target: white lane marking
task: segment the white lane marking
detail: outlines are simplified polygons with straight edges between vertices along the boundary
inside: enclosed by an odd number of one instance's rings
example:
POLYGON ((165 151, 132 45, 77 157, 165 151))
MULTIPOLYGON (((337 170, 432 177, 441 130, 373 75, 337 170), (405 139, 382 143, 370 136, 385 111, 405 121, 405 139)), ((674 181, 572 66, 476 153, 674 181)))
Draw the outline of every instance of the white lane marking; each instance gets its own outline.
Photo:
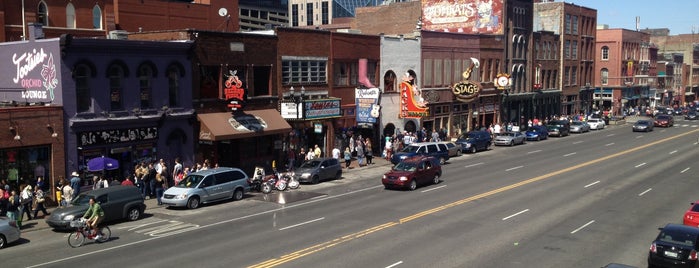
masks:
POLYGON ((641 196, 651 191, 653 189, 651 188, 650 188, 646 190, 645 191, 638 194, 638 196, 641 196))
POLYGON ((403 261, 399 261, 397 262, 386 267, 386 268, 390 268, 395 267, 398 265, 399 265, 403 263, 403 261))
POLYGON ((529 209, 526 209, 521 211, 506 217, 502 218, 503 222, 504 221, 508 219, 516 216, 529 211, 529 209))
POLYGON ((280 231, 296 227, 307 224, 312 223, 318 221, 324 220, 326 218, 322 217, 320 218, 319 218, 300 223, 285 227, 278 229, 280 231))
POLYGON ((677 152, 677 150, 676 150, 669 152, 669 154, 673 154, 677 152))
POLYGON ((688 168, 686 168, 679 173, 684 173, 689 170, 690 170, 689 166, 688 168))
POLYGON ((608 137, 614 136, 616 134, 607 134, 609 135, 605 135, 608 137))
POLYGON ((605 144, 605 146, 610 146, 616 144, 614 143, 607 143, 609 144, 605 144))
POLYGON ((541 150, 537 150, 533 151, 527 152, 527 154, 537 153, 543 151, 541 150))
POLYGON ((485 164, 482 162, 480 163, 473 164, 465 166, 464 167, 466 168, 476 166, 485 164))
POLYGON ((578 144, 584 142, 582 141, 577 141, 575 142, 571 143, 573 144, 578 144))
POLYGON ((593 220, 580 227, 572 231, 571 234, 573 234, 581 230, 591 224, 595 222, 595 220, 593 220))
POLYGON ((636 168, 646 165, 645 161, 644 163, 639 164, 634 167, 636 168))
POLYGON ((637 139, 640 138, 644 137, 641 135, 638 136, 636 136, 637 139))
POLYGON ((596 181, 594 182, 584 186, 584 188, 587 188, 596 184, 600 183, 600 181, 596 181))
POLYGON ((423 193, 428 192, 434 190, 435 190, 446 187, 446 185, 442 185, 440 186, 428 189, 422 190, 421 192, 423 193))
POLYGON ((575 155, 577 153, 575 152, 567 154, 565 154, 564 157, 571 156, 571 155, 575 155))
POLYGON ((509 171, 518 169, 524 167, 522 166, 516 166, 518 167, 513 167, 505 170, 505 171, 509 171))

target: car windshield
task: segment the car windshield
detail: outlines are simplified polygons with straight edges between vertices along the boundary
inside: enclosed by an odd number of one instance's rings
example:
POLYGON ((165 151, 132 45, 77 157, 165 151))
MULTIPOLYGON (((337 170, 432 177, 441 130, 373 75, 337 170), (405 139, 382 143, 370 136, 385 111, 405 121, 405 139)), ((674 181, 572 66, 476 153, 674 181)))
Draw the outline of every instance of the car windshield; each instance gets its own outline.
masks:
POLYGON ((93 196, 85 194, 83 195, 79 195, 76 199, 72 200, 71 204, 75 206, 88 205, 89 205, 89 199, 93 197, 93 196))
POLYGON ((640 125, 648 125, 651 123, 647 121, 637 121, 637 124, 640 125))
POLYGON ((416 153, 419 148, 418 146, 408 146, 404 148, 401 152, 408 153, 416 153))
POLYGON ((408 162, 402 161, 403 162, 399 162, 393 169, 397 171, 415 171, 417 168, 416 164, 412 162, 408 162))
POLYGON ((668 230, 670 231, 662 230, 658 237, 660 241, 678 244, 687 246, 694 247, 697 238, 695 235, 677 230, 668 230))
POLYGON ((302 168, 314 168, 320 165, 321 161, 306 161, 299 167, 302 168))
POLYGON ((499 136, 514 136, 514 133, 508 132, 503 133, 499 134, 499 136))
POLYGON ((581 122, 572 122, 572 125, 583 125, 583 123, 581 122))
POLYGON ((541 129, 538 127, 534 127, 530 129, 529 132, 541 132, 541 129))
POLYGON ((193 175, 189 175, 184 179, 177 184, 177 186, 184 188, 193 188, 195 187, 203 180, 204 176, 192 174, 193 175))
POLYGON ((477 139, 477 134, 475 133, 463 133, 459 138, 459 139, 468 140, 472 140, 477 139))

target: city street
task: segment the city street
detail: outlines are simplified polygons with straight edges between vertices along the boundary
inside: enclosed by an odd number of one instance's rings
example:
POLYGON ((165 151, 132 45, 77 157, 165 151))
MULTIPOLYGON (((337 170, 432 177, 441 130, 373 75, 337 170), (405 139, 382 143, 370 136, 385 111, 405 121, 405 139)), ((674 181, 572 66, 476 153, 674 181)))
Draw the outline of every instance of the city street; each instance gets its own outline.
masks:
POLYGON ((301 186, 298 190, 266 195, 252 193, 241 201, 230 201, 204 206, 196 210, 172 209, 154 206, 151 199, 144 219, 111 225, 113 239, 103 244, 89 243, 79 248, 70 248, 66 241, 67 233, 31 226, 20 242, 0 251, 4 266, 13 267, 63 267, 76 266, 119 267, 160 267, 176 265, 183 267, 432 267, 601 267, 612 262, 644 267, 649 246, 659 228, 670 222, 681 223, 684 210, 699 197, 697 171, 699 123, 677 119, 675 127, 657 129, 648 133, 633 133, 629 123, 600 130, 511 147, 492 148, 488 151, 452 158, 443 168, 442 182, 410 191, 384 190, 379 178, 389 167, 384 160, 371 167, 352 170, 341 180, 301 186))

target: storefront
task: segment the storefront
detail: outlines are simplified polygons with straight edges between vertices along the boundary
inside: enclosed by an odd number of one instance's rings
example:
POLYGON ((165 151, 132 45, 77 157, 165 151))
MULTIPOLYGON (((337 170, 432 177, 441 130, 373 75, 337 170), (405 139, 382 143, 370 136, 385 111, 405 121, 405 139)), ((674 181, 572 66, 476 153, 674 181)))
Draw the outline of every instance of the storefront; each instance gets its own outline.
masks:
POLYGON ((320 147, 324 157, 329 156, 332 150, 337 144, 335 140, 337 131, 336 126, 337 120, 341 120, 341 99, 329 97, 321 99, 304 99, 297 102, 282 101, 281 115, 291 126, 292 130, 285 138, 286 144, 284 152, 290 149, 297 153, 303 148, 307 151, 310 148, 314 148, 316 144, 320 147), (288 111, 294 111, 293 113, 288 111))

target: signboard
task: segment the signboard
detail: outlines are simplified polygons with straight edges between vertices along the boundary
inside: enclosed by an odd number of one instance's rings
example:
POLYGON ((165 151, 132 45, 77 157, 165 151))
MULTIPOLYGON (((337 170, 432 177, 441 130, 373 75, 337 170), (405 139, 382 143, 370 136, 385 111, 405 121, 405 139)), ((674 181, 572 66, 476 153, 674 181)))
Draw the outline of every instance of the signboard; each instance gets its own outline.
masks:
POLYGON ((429 115, 429 111, 426 103, 423 98, 420 90, 409 81, 403 81, 400 85, 400 111, 398 117, 401 118, 421 118, 429 115))
POLYGON ((78 133, 78 143, 80 146, 93 145, 98 145, 111 144, 125 142, 130 142, 154 139, 158 139, 158 127, 144 127, 142 128, 137 128, 121 129, 97 131, 91 131, 78 133))
POLYGON ((430 31, 450 32, 454 33, 475 34, 485 34, 502 35, 504 32, 503 22, 504 18, 503 11, 504 7, 503 0, 422 0, 422 16, 423 29, 430 31))
POLYGON ((229 70, 229 74, 227 75, 227 79, 224 84, 225 86, 224 92, 226 101, 228 102, 227 107, 231 109, 234 112, 240 109, 244 108, 245 103, 246 95, 245 89, 242 87, 243 83, 237 75, 237 70, 229 70))
POLYGON ((280 103, 280 111, 282 118, 290 120, 294 120, 303 119, 303 107, 302 103, 296 103, 287 101, 283 101, 281 102, 280 103))
POLYGON ((472 102, 475 98, 479 96, 481 89, 480 83, 469 81, 461 81, 463 82, 456 83, 453 87, 452 91, 455 96, 459 101, 464 102, 472 102))
POLYGON ((303 104, 303 109, 305 113, 305 119, 312 119, 333 118, 341 116, 341 98, 331 98, 333 99, 313 100, 305 100, 303 104))
POLYGON ((36 103, 40 102, 49 103, 53 105, 63 105, 62 100, 61 75, 61 61, 60 54, 59 39, 40 39, 42 40, 17 42, 0 43, 0 61, 10 68, 0 74, 0 101, 12 101, 25 103, 36 103))
POLYGON ((372 124, 377 122, 377 119, 380 115, 380 107, 378 103, 380 94, 380 90, 377 88, 371 88, 365 89, 355 88, 356 116, 356 123, 368 123, 372 124))

